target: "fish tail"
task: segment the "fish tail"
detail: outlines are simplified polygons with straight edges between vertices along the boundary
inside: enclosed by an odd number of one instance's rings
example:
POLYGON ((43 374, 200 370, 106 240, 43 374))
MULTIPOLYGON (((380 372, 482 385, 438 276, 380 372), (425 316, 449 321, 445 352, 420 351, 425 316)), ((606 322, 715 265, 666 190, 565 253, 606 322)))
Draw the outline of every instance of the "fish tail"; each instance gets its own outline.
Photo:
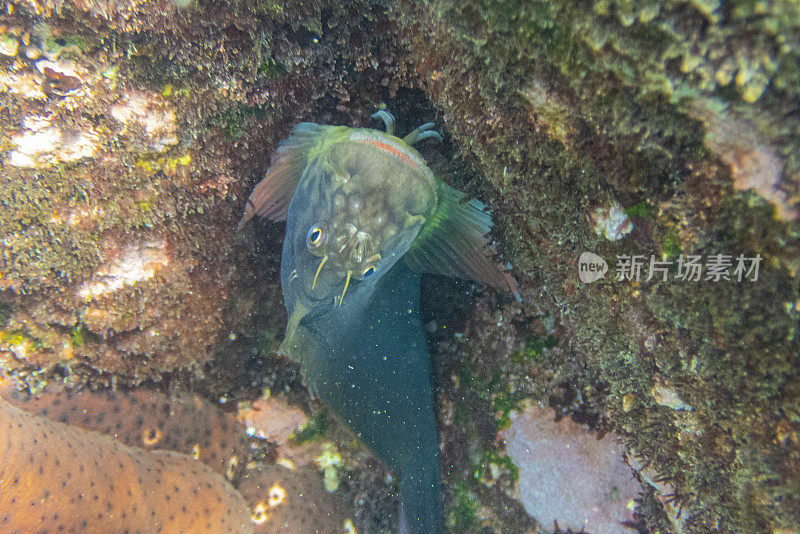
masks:
POLYGON ((439 534, 443 531, 442 496, 438 465, 438 454, 434 454, 430 461, 415 466, 414 472, 407 472, 401 476, 400 487, 399 530, 401 534, 439 534))

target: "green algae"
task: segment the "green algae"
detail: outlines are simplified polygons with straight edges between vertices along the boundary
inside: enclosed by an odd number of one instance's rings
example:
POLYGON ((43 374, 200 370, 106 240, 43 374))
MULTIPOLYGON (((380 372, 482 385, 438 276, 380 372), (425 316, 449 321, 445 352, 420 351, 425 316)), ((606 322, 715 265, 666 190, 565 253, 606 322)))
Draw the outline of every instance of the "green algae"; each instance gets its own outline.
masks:
POLYGON ((70 339, 74 348, 79 349, 84 348, 87 343, 101 343, 103 338, 90 330, 83 324, 79 324, 70 332, 70 339))
POLYGON ((282 64, 268 57, 264 57, 258 67, 258 73, 266 78, 276 80, 280 79, 287 73, 287 68, 282 64))
POLYGON ((679 233, 675 228, 668 228, 664 233, 661 243, 661 247, 660 248, 662 256, 669 261, 675 261, 682 252, 679 233))
POLYGON ((509 428, 511 423, 510 418, 510 413, 516 406, 514 402, 510 399, 508 395, 504 393, 500 393, 495 396, 492 403, 492 410, 497 414, 495 417, 495 424, 498 430, 509 428))
POLYGON ((29 333, 22 329, 4 329, 0 334, 2 334, 1 341, 10 346, 21 346, 27 344, 29 349, 35 349, 41 346, 41 340, 30 336, 29 333))
POLYGON ((447 526, 455 531, 462 532, 468 531, 472 527, 478 524, 477 512, 480 504, 475 494, 470 491, 468 486, 463 480, 455 484, 453 488, 453 503, 452 508, 448 515, 447 522, 447 526))
POLYGON ((655 206, 651 204, 646 201, 641 201, 625 209, 625 213, 630 216, 640 217, 647 218, 655 218, 655 206))
POLYGON ((526 340, 524 348, 511 354, 510 358, 513 363, 518 364, 523 364, 529 360, 537 360, 541 355, 544 350, 556 347, 559 343, 558 338, 551 334, 543 337, 535 335, 529 336, 526 340))
MULTIPOLYGON (((484 453, 480 467, 475 473, 475 477, 481 479, 484 472, 488 470, 492 477, 491 484, 498 478, 502 470, 506 471, 509 475, 512 484, 515 484, 519 478, 519 470, 509 456, 501 455, 495 450, 489 450, 484 453)), ((482 479, 482 483, 486 484, 489 481, 482 479)))
POLYGON ((251 106, 243 104, 239 104, 231 107, 219 113, 208 118, 206 123, 209 128, 219 127, 224 131, 226 136, 232 140, 236 140, 240 139, 248 127, 254 122, 259 120, 263 120, 268 116, 268 112, 265 108, 258 106, 251 106))
POLYGON ((325 435, 329 425, 327 411, 321 411, 302 429, 294 434, 293 440, 297 445, 311 441, 322 439, 325 435))

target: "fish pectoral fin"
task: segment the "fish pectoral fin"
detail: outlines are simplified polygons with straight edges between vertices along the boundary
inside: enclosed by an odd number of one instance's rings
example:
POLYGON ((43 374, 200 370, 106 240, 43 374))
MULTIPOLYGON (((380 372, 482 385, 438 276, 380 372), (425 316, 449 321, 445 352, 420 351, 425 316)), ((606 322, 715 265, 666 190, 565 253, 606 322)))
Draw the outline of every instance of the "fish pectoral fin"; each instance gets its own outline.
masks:
POLYGON ((299 332, 302 328, 299 322, 308 314, 308 309, 301 302, 297 302, 287 322, 284 338, 279 348, 279 354, 287 356, 295 361, 299 361, 297 357, 298 351, 299 332))
POLYGON ((314 332, 300 324, 295 330, 291 337, 287 336, 280 346, 279 353, 289 358, 300 365, 304 371, 303 375, 309 390, 315 397, 319 396, 317 392, 317 381, 318 377, 308 371, 318 365, 319 358, 324 358, 328 353, 325 349, 325 345, 314 332))
MULTIPOLYGON (((310 362, 315 358, 325 354, 325 344, 314 331, 301 324, 301 320, 305 317, 308 311, 301 303, 298 303, 288 321, 285 336, 279 348, 279 354, 283 355, 300 364, 303 368, 307 370, 310 362)), ((310 385, 315 388, 315 386, 312 382, 310 385)))
POLYGON ((239 229, 254 216, 265 217, 273 221, 285 220, 290 202, 304 171, 310 162, 320 151, 320 147, 324 147, 327 139, 335 137, 335 134, 341 127, 319 125, 315 123, 304 122, 296 125, 289 137, 279 143, 278 147, 271 159, 270 166, 264 178, 258 183, 248 199, 244 214, 238 226, 239 229))
POLYGON ((438 203, 434 212, 420 232, 417 238, 403 258, 409 266, 418 272, 430 272, 457 278, 469 279, 484 283, 498 289, 511 291, 519 299, 516 287, 516 282, 493 258, 494 252, 486 237, 492 226, 491 218, 480 201, 474 200, 462 202, 465 194, 440 181, 437 192, 438 203))

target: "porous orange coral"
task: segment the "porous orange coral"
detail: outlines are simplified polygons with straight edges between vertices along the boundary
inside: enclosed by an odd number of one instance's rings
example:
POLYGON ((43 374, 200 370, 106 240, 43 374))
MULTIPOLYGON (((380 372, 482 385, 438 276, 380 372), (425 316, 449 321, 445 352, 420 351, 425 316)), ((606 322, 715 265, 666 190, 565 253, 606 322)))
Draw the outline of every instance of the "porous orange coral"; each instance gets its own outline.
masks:
POLYGON ((250 442, 234 413, 228 413, 196 395, 177 395, 172 398, 158 391, 142 388, 130 391, 100 392, 87 390, 71 391, 55 386, 49 386, 35 397, 19 391, 10 382, 0 388, 0 394, 12 404, 30 412, 64 423, 112 436, 118 441, 141 448, 170 450, 193 456, 219 473, 226 473, 232 462, 243 466, 250 451, 250 442))
POLYGON ((186 456, 170 452, 141 450, 118 443, 111 438, 24 412, 0 398, 0 427, 4 436, 0 440, 0 530, 7 532, 49 531, 86 532, 160 531, 165 532, 252 532, 250 513, 242 497, 221 477, 210 469, 186 456))

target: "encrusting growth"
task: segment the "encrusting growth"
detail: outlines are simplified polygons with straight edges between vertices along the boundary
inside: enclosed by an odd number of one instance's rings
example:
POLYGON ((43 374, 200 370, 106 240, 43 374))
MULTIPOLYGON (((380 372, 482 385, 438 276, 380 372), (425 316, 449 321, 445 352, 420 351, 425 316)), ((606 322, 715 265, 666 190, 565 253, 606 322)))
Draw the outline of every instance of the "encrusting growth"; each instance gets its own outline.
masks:
POLYGON ((170 397, 156 390, 141 388, 135 390, 110 392, 87 390, 74 391, 52 384, 35 396, 18 390, 8 381, 8 387, 0 383, 0 395, 13 405, 27 412, 43 416, 51 420, 112 436, 115 440, 124 444, 150 450, 169 450, 192 456, 221 474, 225 474, 231 461, 244 463, 250 451, 249 441, 242 424, 237 421, 235 414, 224 412, 217 406, 195 395, 183 394, 170 397))
POLYGON ((150 452, 126 446, 104 436, 26 413, 0 399, 0 529, 4 532, 101 532, 197 532, 242 533, 252 532, 250 513, 242 497, 221 477, 205 466, 184 455, 160 451, 150 452))

